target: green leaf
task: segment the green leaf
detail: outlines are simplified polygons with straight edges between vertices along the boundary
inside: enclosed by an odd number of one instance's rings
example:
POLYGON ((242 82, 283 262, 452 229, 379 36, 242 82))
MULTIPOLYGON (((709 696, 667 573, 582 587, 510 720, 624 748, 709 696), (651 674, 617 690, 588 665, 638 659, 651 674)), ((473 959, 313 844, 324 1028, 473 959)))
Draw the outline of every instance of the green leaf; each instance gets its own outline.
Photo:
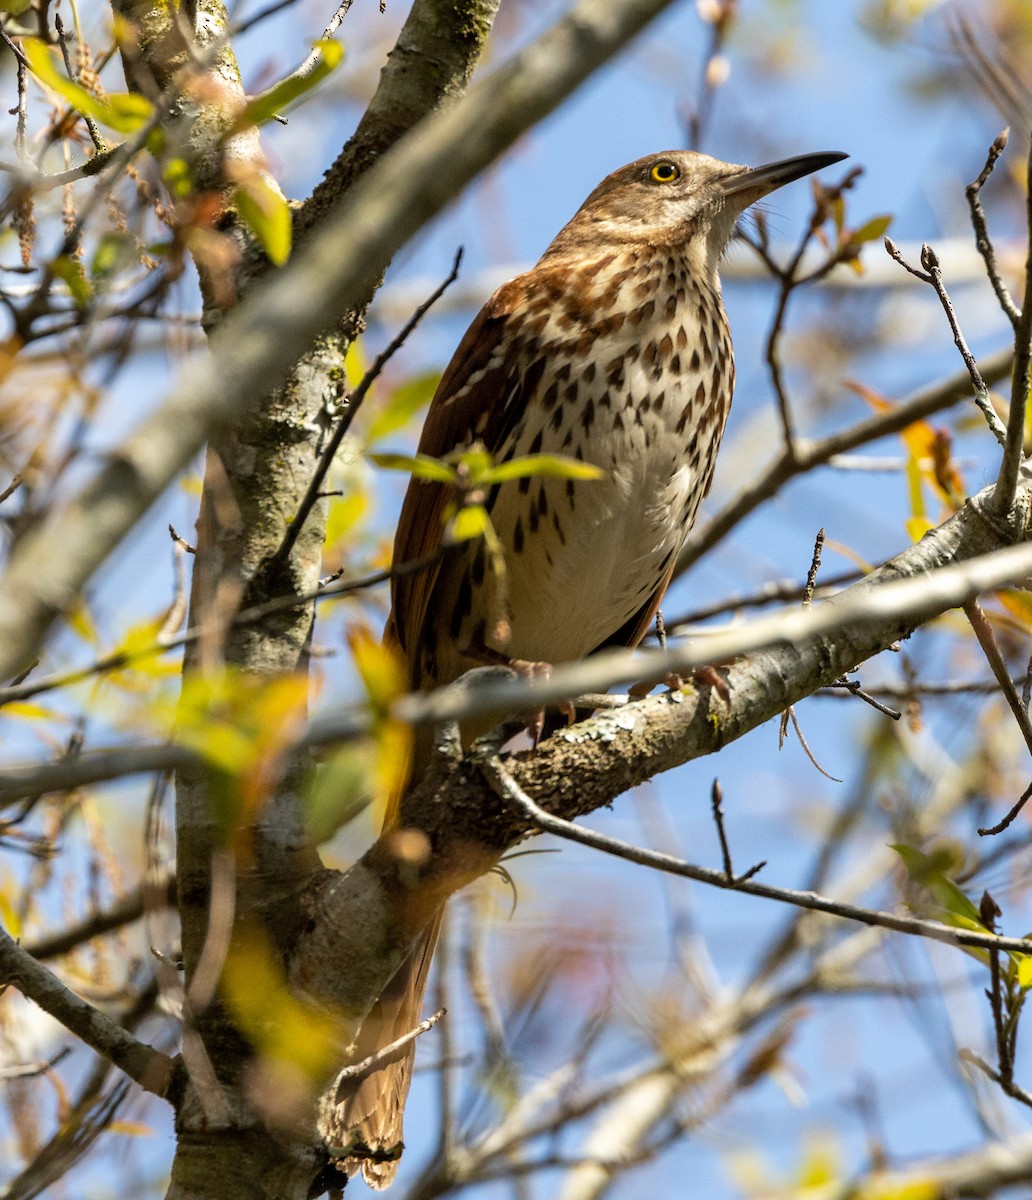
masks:
POLYGON ((323 81, 342 61, 344 54, 343 45, 331 39, 321 39, 313 44, 320 53, 312 70, 303 77, 292 76, 285 79, 246 105, 236 122, 236 127, 260 126, 282 112, 294 101, 323 81))
POLYGON ((487 452, 482 443, 478 441, 473 446, 457 455, 448 457, 460 465, 467 473, 471 484, 476 485, 484 482, 486 473, 492 468, 493 462, 491 455, 487 452))
POLYGON ((170 158, 162 164, 162 176, 170 192, 177 198, 185 198, 191 195, 194 190, 193 174, 189 164, 186 160, 179 156, 175 156, 170 158))
POLYGON ((317 845, 326 842, 343 826, 347 824, 366 808, 375 794, 375 746, 370 742, 348 746, 337 753, 326 763, 318 768, 307 795, 305 805, 305 822, 310 836, 317 845))
POLYGON ((900 856, 911 879, 928 890, 943 909, 950 923, 984 932, 986 928, 977 907, 942 871, 943 855, 930 856, 906 844, 894 844, 890 847, 900 856))
POLYGON ((281 267, 289 258, 292 240, 292 215, 285 197, 260 174, 256 172, 248 177, 235 191, 234 202, 240 214, 272 263, 281 267))
POLYGON ((892 223, 893 217, 889 214, 873 217, 849 235, 849 243, 857 245, 882 238, 892 223))
POLYGON ((1016 954, 1012 956, 1016 960, 1016 975, 1017 981, 1022 990, 1028 990, 1032 985, 1032 955, 1016 954))
POLYGON ((90 264, 90 276, 95 280, 102 280, 109 277, 122 265, 126 262, 132 243, 128 235, 115 232, 106 232, 99 239, 90 264))
POLYGON ((54 275, 65 283, 76 305, 81 309, 86 308, 92 299, 93 292, 92 287, 86 277, 83 266, 79 260, 69 255, 61 255, 52 262, 52 270, 54 275))
POLYGON ((439 460, 423 454, 409 455, 397 453, 373 453, 368 456, 374 464, 385 469, 407 471, 417 478, 451 484, 456 484, 456 475, 454 469, 439 460))
POLYGON ((367 444, 372 445, 392 433, 408 425, 415 414, 430 401, 440 380, 440 372, 430 372, 409 380, 394 390, 390 398, 371 422, 366 437, 367 444))
POLYGON ((76 112, 89 117, 122 133, 133 133, 143 127, 153 116, 153 106, 146 98, 134 93, 111 94, 104 102, 64 74, 57 57, 39 38, 24 38, 22 47, 33 74, 48 88, 66 100, 76 112))
POLYGON ((598 480, 605 474, 598 466, 562 455, 533 454, 512 459, 487 469, 479 481, 485 484, 494 484, 529 476, 538 476, 577 480, 598 480))
POLYGON ((456 515, 452 523, 450 531, 450 537, 453 542, 460 542, 488 535, 494 531, 487 510, 481 505, 470 505, 461 509, 456 515))

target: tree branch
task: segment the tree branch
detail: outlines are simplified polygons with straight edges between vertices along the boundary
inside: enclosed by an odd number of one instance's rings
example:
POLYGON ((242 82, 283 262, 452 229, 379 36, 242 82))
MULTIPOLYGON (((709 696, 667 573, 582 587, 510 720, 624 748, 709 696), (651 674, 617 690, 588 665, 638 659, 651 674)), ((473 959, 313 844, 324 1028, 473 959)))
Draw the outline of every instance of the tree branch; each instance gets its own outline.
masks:
POLYGON ((12 985, 85 1043, 112 1063, 147 1091, 164 1097, 172 1076, 173 1063, 169 1057, 139 1041, 91 1005, 77 996, 49 971, 38 963, 10 937, 6 931, 0 928, 0 985, 12 985))

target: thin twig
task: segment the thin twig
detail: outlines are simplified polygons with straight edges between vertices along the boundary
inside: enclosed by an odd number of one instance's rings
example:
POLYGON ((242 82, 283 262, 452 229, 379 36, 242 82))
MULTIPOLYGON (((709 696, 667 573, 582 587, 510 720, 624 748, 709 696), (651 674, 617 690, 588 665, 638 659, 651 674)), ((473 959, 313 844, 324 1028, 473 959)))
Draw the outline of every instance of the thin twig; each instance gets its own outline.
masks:
POLYGON ((716 827, 721 850, 725 878, 729 884, 736 885, 748 880, 757 874, 767 865, 765 860, 755 864, 740 876, 735 876, 729 842, 727 837, 722 806, 723 798, 722 788, 718 779, 714 779, 711 791, 711 809, 716 827))
MULTIPOLYGON (((844 678, 827 685, 827 688, 843 689, 851 695, 859 698, 882 714, 896 721, 901 719, 902 714, 879 701, 868 692, 863 689, 858 681, 844 678)), ((906 698, 913 694, 914 689, 908 687, 900 691, 906 698)), ((878 691, 884 691, 880 687, 878 691)))
POLYGON ((1007 1095, 1032 1109, 1032 1094, 1014 1083, 1013 1079, 1007 1080, 976 1053, 966 1048, 960 1050, 959 1056, 962 1060, 972 1064, 980 1070, 990 1079, 999 1085, 1007 1095))
POLYGON ((345 1084, 360 1080, 394 1058, 413 1041, 434 1026, 446 1013, 446 1009, 440 1009, 411 1030, 359 1062, 345 1067, 336 1076, 332 1089, 340 1102, 341 1091, 345 1084))
POLYGON ((989 150, 985 164, 977 179, 967 186, 966 191, 976 242, 976 247, 984 261, 987 275, 1003 311, 1016 331, 1020 318, 1020 313, 1000 273, 993 244, 988 232, 987 220, 981 202, 981 190, 991 174, 1008 141, 1009 129, 1005 128, 996 138, 989 150))
POLYGON ((934 921, 865 908, 835 901, 817 894, 749 881, 728 880, 723 870, 699 867, 665 854, 634 846, 554 816, 538 806, 518 785, 497 756, 487 756, 478 761, 487 781, 500 797, 516 805, 539 829, 626 860, 727 890, 734 890, 868 925, 887 929, 952 945, 1024 953, 1032 953, 1032 941, 952 927, 934 921))
POLYGON ((825 539, 825 530, 822 526, 816 536, 812 558, 801 600, 803 609, 811 607, 821 562, 822 552, 825 539))
MULTIPOLYGON (((66 41, 63 23, 59 14, 55 13, 54 20, 58 43, 69 79, 74 83, 79 84, 79 80, 72 64, 66 41)), ((98 153, 107 153, 109 147, 96 121, 88 114, 80 113, 89 133, 94 146, 98 153)))
POLYGON ((922 244, 921 261, 923 270, 919 271, 908 264, 890 238, 886 237, 884 241, 886 250, 893 259, 913 275, 929 284, 935 291, 949 323, 955 344, 964 362, 974 389, 974 399, 1000 445, 1005 447, 1007 440, 1007 429, 996 413, 990 401, 988 387, 980 372, 975 359, 966 342, 950 298, 943 282, 939 259, 933 248, 928 243, 922 244))
MULTIPOLYGON (((840 432, 809 444, 796 444, 794 457, 782 452, 759 478, 751 482, 727 503, 704 528, 693 534, 686 544, 679 559, 676 574, 680 575, 723 539, 760 505, 777 494, 785 484, 842 453, 898 432, 917 421, 925 419, 970 398, 970 376, 965 370, 917 391, 896 404, 891 410, 869 417, 840 432)), ((990 383, 1003 378, 1010 370, 1014 361, 1014 350, 1007 349, 983 361, 980 368, 983 378, 990 383)))
POLYGON ((1021 812, 1026 804, 1032 796, 1032 782, 1026 789, 1001 821, 991 827, 979 827, 976 832, 981 836, 995 836, 1005 831, 1013 822, 1021 812))
MULTIPOLYGON (((698 624, 718 616, 734 613, 746 608, 759 608, 768 606, 774 603, 801 600, 803 596, 803 589, 796 579, 772 580, 750 593, 741 593, 716 601, 712 604, 665 620, 667 631, 679 631, 682 627, 698 624)), ((826 598, 843 586, 856 582, 862 573, 856 570, 850 570, 829 578, 814 592, 813 599, 826 598)))
POLYGON ((969 621, 987 661, 1012 712, 1028 748, 1032 754, 1032 720, 1015 687, 998 646, 991 626, 977 600, 973 599, 963 606, 965 615, 969 621))
POLYGON ((456 253, 449 275, 415 311, 397 335, 377 357, 347 401, 346 408, 322 453, 306 491, 280 545, 270 559, 269 566, 273 573, 286 562, 317 499, 323 483, 338 450, 366 394, 389 360, 404 343, 425 314, 457 278, 463 254, 461 246, 456 253))
MULTIPOLYGON (((191 627, 182 634, 128 651, 115 650, 80 668, 41 677, 31 682, 17 682, 0 689, 0 705, 22 700, 116 670, 124 669, 147 659, 195 643, 207 634, 207 626, 191 627)), ((272 598, 262 603, 240 611, 232 620, 232 627, 236 628, 258 623, 273 615, 299 607, 314 601, 357 593, 393 580, 420 573, 436 563, 453 548, 447 546, 434 553, 354 580, 324 583, 307 593, 272 598)))
MULTIPOLYGON (((322 54, 321 48, 317 44, 298 68, 275 83, 273 87, 278 88, 291 81, 302 81, 310 75, 320 61, 322 54)), ((324 41, 333 37, 353 3, 353 0, 342 0, 319 40, 324 41)), ((246 28, 288 4, 296 2, 296 0, 281 0, 281 2, 273 5, 267 10, 258 14, 248 22, 246 28)), ((252 98, 252 102, 260 102, 271 88, 252 98)))
POLYGON ((67 988, 60 980, 19 946, 4 929, 0 927, 0 985, 12 985, 84 1042, 115 1065, 147 1091, 162 1097, 172 1076, 172 1061, 166 1055, 139 1041, 100 1011, 67 988))
POLYGON ((1015 332, 1014 344, 1015 356, 1005 450, 993 496, 992 506, 998 517, 1005 517, 1010 514, 1016 494, 1019 470, 1022 462, 1025 431, 1025 417, 1029 390, 1032 379, 1030 364, 1032 360, 1032 146, 1030 149, 1026 177, 1026 218, 1027 242, 1025 286, 1021 314, 1015 332))

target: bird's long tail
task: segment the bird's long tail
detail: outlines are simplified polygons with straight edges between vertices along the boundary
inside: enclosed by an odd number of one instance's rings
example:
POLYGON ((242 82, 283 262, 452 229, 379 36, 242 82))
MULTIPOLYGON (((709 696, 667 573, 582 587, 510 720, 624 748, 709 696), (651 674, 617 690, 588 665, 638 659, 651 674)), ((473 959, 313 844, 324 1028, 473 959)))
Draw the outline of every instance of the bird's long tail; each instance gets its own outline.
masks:
MULTIPOLYGON (((416 1042, 410 1041, 393 1060, 361 1079, 341 1102, 337 1116, 352 1145, 361 1150, 360 1154, 344 1160, 339 1164, 350 1176, 360 1168, 367 1184, 378 1191, 392 1184, 399 1165, 404 1109, 412 1078, 416 1042)), ((357 1041, 356 1062, 361 1061, 415 1028, 420 1021, 433 953, 439 936, 443 914, 441 909, 388 984, 363 1024, 357 1041)))

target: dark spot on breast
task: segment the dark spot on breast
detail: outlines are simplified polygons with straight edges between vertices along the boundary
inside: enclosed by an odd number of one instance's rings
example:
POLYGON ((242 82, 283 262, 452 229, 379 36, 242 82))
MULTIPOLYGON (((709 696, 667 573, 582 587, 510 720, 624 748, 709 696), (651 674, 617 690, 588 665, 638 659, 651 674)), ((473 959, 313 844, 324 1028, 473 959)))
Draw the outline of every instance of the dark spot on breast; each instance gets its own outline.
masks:
POLYGON ((595 412, 594 402, 589 398, 583 409, 581 416, 581 424, 586 434, 590 431, 591 426, 594 422, 595 412))
POLYGON ((542 404, 546 410, 551 410, 555 405, 558 399, 559 389, 559 385, 557 381, 553 381, 545 391, 542 397, 542 404))
POLYGON ((540 429, 532 441, 528 450, 529 455, 541 452, 542 440, 542 432, 540 429))
POLYGON ((566 543, 566 538, 560 521, 558 511, 553 511, 553 523, 560 542, 564 547, 566 543))
POLYGON ((524 532, 522 522, 522 518, 517 517, 513 533, 513 548, 516 554, 522 554, 524 547, 524 532))

